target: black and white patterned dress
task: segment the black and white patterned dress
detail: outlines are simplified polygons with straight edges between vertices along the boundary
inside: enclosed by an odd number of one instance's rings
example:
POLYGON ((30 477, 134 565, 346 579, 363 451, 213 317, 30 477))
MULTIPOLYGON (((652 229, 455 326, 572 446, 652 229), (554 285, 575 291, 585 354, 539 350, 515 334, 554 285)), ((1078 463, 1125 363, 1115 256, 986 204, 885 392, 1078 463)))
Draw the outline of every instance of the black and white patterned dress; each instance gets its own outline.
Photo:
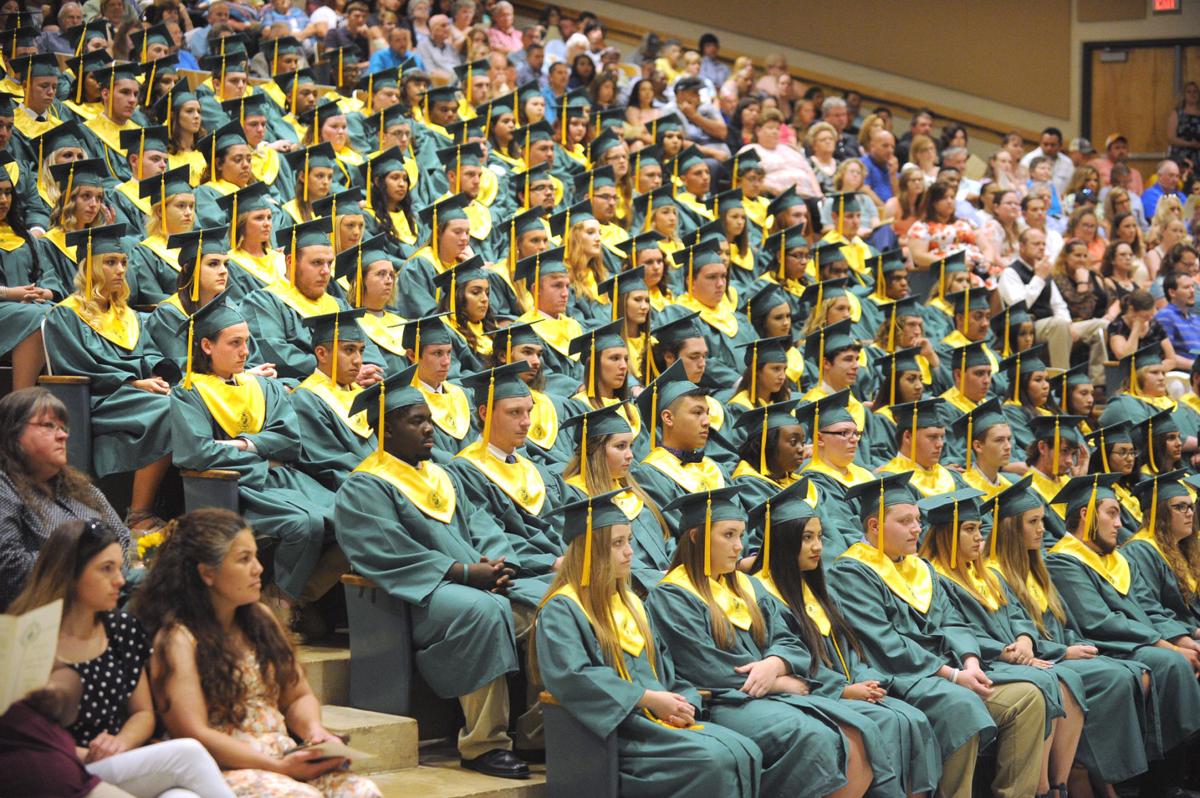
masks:
POLYGON ((129 699, 136 687, 152 651, 151 642, 145 630, 135 617, 125 612, 115 611, 104 614, 103 621, 108 638, 108 646, 102 654, 88 661, 70 665, 80 676, 83 688, 77 720, 69 729, 79 746, 86 747, 98 735, 105 732, 114 735, 119 733, 129 716, 129 699))

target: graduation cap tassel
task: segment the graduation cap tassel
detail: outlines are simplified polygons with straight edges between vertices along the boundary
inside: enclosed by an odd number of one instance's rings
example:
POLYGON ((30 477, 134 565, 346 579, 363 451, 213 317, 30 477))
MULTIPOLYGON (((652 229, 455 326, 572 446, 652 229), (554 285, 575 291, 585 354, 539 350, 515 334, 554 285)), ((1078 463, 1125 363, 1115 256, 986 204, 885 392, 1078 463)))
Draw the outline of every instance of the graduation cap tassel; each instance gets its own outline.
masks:
POLYGON ((813 444, 812 451, 812 463, 820 463, 819 450, 816 441, 817 436, 820 430, 819 411, 819 401, 814 403, 814 419, 812 427, 812 434, 811 436, 813 444))
MULTIPOLYGON (((371 176, 373 164, 373 161, 369 160, 367 162, 365 191, 366 195, 366 210, 373 210, 372 205, 372 201, 373 189, 371 176)), ((381 142, 382 140, 382 131, 381 133, 381 142)))
POLYGON ((145 136, 144 133, 139 137, 138 158, 137 180, 140 181, 144 178, 144 169, 143 165, 145 149, 145 136))
POLYGON ((1153 474, 1158 474, 1159 470, 1155 462, 1155 449, 1153 437, 1153 418, 1147 419, 1148 429, 1145 441, 1145 445, 1148 453, 1150 469, 1153 474))
POLYGON ((1157 476, 1153 478, 1155 483, 1151 495, 1151 502, 1149 522, 1147 527, 1151 534, 1156 534, 1157 507, 1158 503, 1158 480, 1157 476))
POLYGON ((823 384, 824 341, 825 337, 825 329, 823 326, 819 332, 819 341, 817 365, 818 365, 818 385, 823 384))
POLYGON ((151 64, 150 73, 145 85, 145 96, 143 106, 147 108, 151 107, 151 99, 154 83, 156 76, 157 62, 151 64))
POLYGON ((769 500, 766 504, 764 520, 764 530, 762 554, 762 562, 760 573, 762 577, 770 577, 770 552, 771 530, 771 513, 772 501, 769 500))
POLYGON ((89 231, 86 244, 85 265, 85 299, 88 303, 92 301, 93 282, 92 265, 92 237, 89 231))
POLYGON ((164 239, 168 239, 170 235, 165 192, 166 182, 165 177, 159 181, 160 195, 160 206, 161 210, 163 234, 164 239))
POLYGON ((294 284, 296 265, 296 242, 297 236, 295 227, 293 226, 290 243, 290 257, 288 267, 288 276, 289 284, 294 284))
POLYGON ((194 312, 189 319, 187 342, 187 354, 185 371, 184 388, 189 390, 192 386, 193 360, 194 334, 194 312))
POLYGON ((379 416, 377 434, 377 451, 383 451, 384 445, 384 427, 385 407, 386 401, 385 396, 386 392, 385 381, 380 381, 379 403, 379 416))
POLYGON ((993 517, 993 521, 989 544, 989 559, 995 560, 996 554, 998 535, 998 531, 1000 520, 1000 503, 999 494, 994 498, 993 517))
POLYGON ((483 433, 483 450, 485 457, 491 454, 490 449, 490 435, 492 423, 492 415, 494 399, 495 381, 494 370, 489 378, 485 419, 483 433))
POLYGON ((951 567, 957 570, 958 564, 958 549, 959 527, 959 502, 954 500, 953 505, 952 534, 951 539, 951 567))
POLYGON ((961 331, 964 336, 966 336, 968 327, 968 323, 970 312, 970 284, 968 280, 967 286, 964 290, 962 324, 961 331))
POLYGON ((589 471, 587 443, 588 433, 588 422, 586 412, 582 418, 581 427, 581 443, 580 466, 581 474, 585 476, 585 485, 586 483, 586 475, 589 471))
POLYGON ((333 346, 331 370, 331 379, 336 390, 338 386, 338 371, 337 366, 339 342, 339 318, 335 317, 334 324, 334 329, 332 346, 333 346))
POLYGON ((461 159, 461 146, 455 147, 455 194, 461 193, 461 170, 462 166, 461 159))
POLYGON ((650 440, 649 445, 651 450, 655 448, 656 434, 659 421, 658 414, 658 386, 656 383, 651 386, 651 403, 649 424, 650 440))
POLYGON ((1060 460, 1060 442, 1061 438, 1060 427, 1060 417, 1055 415, 1054 439, 1053 444, 1054 448, 1052 460, 1052 477, 1057 478, 1059 474, 1060 460))
MULTIPOLYGON (((749 398, 751 406, 756 406, 758 401, 757 396, 757 383, 758 345, 756 341, 752 346, 751 378, 749 398)), ((764 418, 764 427, 765 425, 765 416, 764 418)))
POLYGON ((110 70, 110 74, 108 84, 108 98, 106 104, 106 111, 111 120, 113 110, 113 104, 115 88, 116 67, 112 67, 110 70))
MULTIPOLYGON (((1086 508, 1084 520, 1085 539, 1090 540, 1094 540, 1096 531, 1093 526, 1095 516, 1098 479, 1094 477, 1092 481, 1092 486, 1089 501, 1086 508)), ((1155 490, 1152 502, 1156 502, 1157 498, 1157 490, 1155 490)), ((1156 508, 1152 505, 1152 510, 1156 508)))
POLYGON ((203 254, 203 228, 199 228, 199 237, 197 243, 197 252, 192 279, 191 292, 191 302, 195 305, 199 302, 200 294, 200 289, 201 269, 203 254))
POLYGON ((595 345, 596 338, 594 334, 591 337, 590 354, 588 368, 588 377, 587 394, 589 398, 596 398, 596 393, 595 378, 597 351, 595 345))
MULTIPOLYGON (((236 250, 238 242, 237 237, 238 215, 237 210, 238 197, 235 191, 232 202, 232 223, 230 228, 231 250, 236 250)), ((295 232, 293 232, 292 241, 293 258, 294 258, 295 242, 295 232)))
MULTIPOLYGON (((373 73, 368 76, 368 84, 366 106, 366 114, 369 115, 373 112, 373 87, 374 75, 373 73)), ((381 125, 381 133, 382 131, 382 123, 381 125)), ((382 115, 381 117, 381 124, 382 122, 382 115)))
POLYGON ((587 509, 585 539, 584 559, 582 571, 581 585, 586 588, 590 583, 590 574, 592 559, 593 533, 593 510, 592 503, 589 499, 587 509))
POLYGON ((767 476, 768 474, 767 454, 766 450, 767 444, 768 426, 768 416, 764 413, 762 428, 760 434, 760 455, 759 470, 762 475, 767 476))
POLYGON ((1012 400, 1014 404, 1020 404, 1020 353, 1018 352, 1016 356, 1014 377, 1013 378, 1013 395, 1012 400))
MULTIPOLYGON (((303 201, 306 206, 309 202, 309 173, 310 151, 306 148, 305 152, 303 178, 303 201)), ((314 124, 316 123, 314 119, 314 124)))
POLYGON ((711 533, 712 521, 711 516, 712 504, 711 491, 708 491, 706 499, 705 521, 704 532, 704 572, 706 577, 711 577, 711 533))
POLYGON ((362 248, 361 244, 356 247, 357 252, 356 257, 356 271, 355 284, 354 307, 363 307, 363 283, 362 248))
POLYGON ((1108 458, 1105 441, 1105 433, 1101 430, 1099 435, 1100 451, 1102 462, 1103 471, 1106 473, 1110 473, 1110 468, 1108 462, 1108 458))
POLYGON ((969 412, 967 420, 966 445, 965 467, 969 471, 972 464, 972 456, 973 424, 974 417, 973 412, 969 412))
POLYGON ((879 491, 879 502, 877 526, 877 547, 880 552, 884 552, 884 530, 885 508, 885 483, 881 479, 879 491))

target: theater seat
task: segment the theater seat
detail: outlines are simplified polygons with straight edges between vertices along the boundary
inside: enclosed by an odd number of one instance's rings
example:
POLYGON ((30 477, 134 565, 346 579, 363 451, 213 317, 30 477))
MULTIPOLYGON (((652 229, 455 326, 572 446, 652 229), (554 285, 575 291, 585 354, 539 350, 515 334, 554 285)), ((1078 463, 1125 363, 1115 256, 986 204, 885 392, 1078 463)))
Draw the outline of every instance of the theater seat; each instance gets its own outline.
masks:
POLYGON ((66 408, 71 432, 67 441, 68 462, 74 468, 90 476, 93 472, 92 461, 92 435, 90 409, 90 378, 86 376, 62 375, 43 375, 38 378, 38 385, 46 389, 63 403, 66 408))
POLYGON ((602 739, 586 728, 548 692, 542 691, 540 697, 543 713, 546 748, 546 777, 547 795, 551 798, 577 798, 582 795, 591 798, 617 798, 619 783, 617 737, 615 731, 602 739))
POLYGON ((205 471, 185 470, 180 471, 183 483, 185 506, 187 513, 202 508, 217 508, 230 510, 236 512, 239 506, 238 479, 239 475, 236 471, 219 469, 210 469, 205 471))
POLYGON ((413 655, 410 613, 408 604, 391 596, 368 579, 353 573, 341 576, 345 594, 350 631, 351 664, 350 671, 350 703, 353 707, 397 715, 412 716, 413 655))

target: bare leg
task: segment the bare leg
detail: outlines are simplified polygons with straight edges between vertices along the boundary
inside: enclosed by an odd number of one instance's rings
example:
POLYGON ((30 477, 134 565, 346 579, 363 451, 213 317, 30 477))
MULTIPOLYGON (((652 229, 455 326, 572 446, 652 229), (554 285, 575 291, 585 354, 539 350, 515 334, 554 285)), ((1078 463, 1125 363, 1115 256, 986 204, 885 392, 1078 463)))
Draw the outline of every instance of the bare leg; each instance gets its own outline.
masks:
POLYGON ((1084 722, 1084 718, 1081 708, 1072 693, 1060 681, 1060 688, 1066 717, 1058 719, 1050 754, 1050 773, 1051 783, 1055 785, 1064 784, 1068 782, 1084 722))
MULTIPOLYGON (((137 513, 147 513, 152 512, 159 487, 171 464, 171 457, 168 453, 158 460, 139 469, 134 473, 131 501, 129 511, 131 516, 137 513)), ((148 520, 134 525, 135 530, 142 531, 150 528, 151 522, 148 520)))
POLYGON ((17 390, 35 386, 45 363, 45 354, 41 330, 36 330, 14 347, 11 353, 13 390, 17 390))
POLYGON ((846 726, 839 727, 848 741, 847 754, 847 766, 846 770, 847 784, 830 794, 829 798, 861 798, 869 788, 874 776, 861 735, 857 730, 846 726))
POLYGON ((1037 794, 1044 794, 1048 792, 1050 788, 1049 763, 1054 742, 1058 728, 1059 719, 1051 721, 1051 730, 1049 735, 1045 740, 1043 746, 1043 756, 1041 762, 1037 794))

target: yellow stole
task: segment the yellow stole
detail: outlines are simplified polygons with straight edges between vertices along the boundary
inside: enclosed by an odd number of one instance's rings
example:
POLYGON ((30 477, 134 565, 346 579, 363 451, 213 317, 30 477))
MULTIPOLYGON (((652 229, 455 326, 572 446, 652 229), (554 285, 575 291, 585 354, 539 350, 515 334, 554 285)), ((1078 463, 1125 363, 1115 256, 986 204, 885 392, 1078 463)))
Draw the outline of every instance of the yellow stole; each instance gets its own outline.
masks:
POLYGON ((465 393, 459 386, 443 381, 440 392, 432 392, 419 380, 415 385, 425 398, 431 412, 432 419, 438 428, 456 440, 461 441, 470 429, 470 406, 465 393))
POLYGON ((118 185, 116 189, 134 204, 143 213, 149 217, 152 213, 152 205, 149 198, 143 198, 138 195, 138 184, 136 180, 132 179, 118 185))
POLYGON ((263 256, 254 256, 240 248, 227 253, 230 261, 254 277, 264 286, 269 286, 277 281, 286 279, 286 262, 282 253, 268 248, 263 256))
POLYGON ((77 263, 76 247, 66 244, 65 240, 66 232, 63 228, 57 226, 52 228, 43 236, 43 240, 50 242, 66 256, 72 264, 77 263))
POLYGON ((1123 508, 1140 524, 1142 520, 1142 512, 1140 502, 1124 484, 1117 483, 1112 488, 1123 508))
POLYGON ((107 147, 113 150, 123 157, 127 154, 120 144, 120 132, 128 130, 136 130, 140 127, 130 120, 119 126, 106 115, 100 114, 86 121, 83 125, 97 136, 107 147))
POLYGON ((341 308, 336 299, 327 293, 323 293, 317 300, 313 300, 300 293, 293 284, 282 280, 277 280, 265 289, 276 296, 303 318, 307 319, 315 316, 339 312, 341 308))
POLYGON ((27 243, 25 239, 16 234, 8 223, 0 222, 0 250, 8 252, 14 251, 27 243))
MULTIPOLYGON (((628 520, 633 521, 641 512, 644 506, 642 499, 631 490, 625 488, 622 492, 613 497, 612 501, 625 515, 628 520)), ((586 496, 590 496, 583 474, 579 473, 565 479, 566 484, 578 489, 586 496)), ((611 490, 621 490, 622 486, 614 481, 611 490)))
POLYGON ((610 222, 601 225, 601 241, 609 250, 619 255, 624 259, 626 256, 618 247, 619 244, 629 239, 629 233, 616 223, 610 222))
POLYGON ((204 185, 210 186, 219 192, 222 196, 227 196, 241 189, 234 183, 218 178, 212 179, 204 185))
POLYGON ((456 496, 453 484, 447 472, 439 465, 431 461, 424 461, 415 467, 381 450, 376 450, 356 467, 354 471, 368 473, 392 485, 410 502, 428 517, 443 523, 449 523, 452 519, 456 505, 456 496))
MULTIPOLYGON (((260 145, 251 153, 251 169, 255 177, 262 182, 269 184, 273 184, 278 176, 280 169, 280 156, 275 150, 260 145)), ((195 165, 193 163, 192 167, 194 176, 195 165)))
MULTIPOLYGON (((70 100, 66 100, 61 104, 75 113, 86 122, 87 121, 94 118, 103 112, 103 107, 100 101, 77 104, 70 100)), ((0 90, 8 90, 2 85, 0 85, 0 90)))
POLYGON ((1051 501, 1062 487, 1069 481, 1069 477, 1065 475, 1061 476, 1057 480, 1045 475, 1036 468, 1030 468, 1028 473, 1032 475, 1032 486, 1035 490, 1056 513, 1061 518, 1065 520, 1066 510, 1066 504, 1062 503, 1050 505, 1051 501))
POLYGON ((294 198, 285 202, 282 208, 297 224, 304 221, 299 206, 299 201, 294 198))
POLYGON ((697 199, 692 193, 685 191, 678 191, 675 198, 677 202, 708 221, 714 221, 715 217, 712 211, 704 204, 697 199))
POLYGON ((966 581, 957 573, 944 568, 940 562, 935 561, 932 564, 936 572, 971 592, 973 590, 977 597, 981 597, 981 603, 992 613, 996 612, 1002 604, 1000 596, 992 590, 988 583, 977 571, 977 567, 975 563, 968 564, 966 581))
MULTIPOLYGON (((1049 600, 1047 594, 1038 583, 1031 570, 1026 576, 1026 588, 1033 602, 1043 616, 1049 608, 1049 600)), ((989 559, 987 565, 994 572, 1003 580, 1005 576, 997 561, 993 559, 989 559)))
MULTIPOLYGON (((732 625, 744 631, 750 630, 752 623, 752 618, 748 605, 729 587, 723 581, 708 577, 709 587, 715 602, 732 625)), ((678 587, 695 596, 703 602, 704 598, 688 575, 684 566, 680 565, 669 571, 659 584, 670 584, 678 587)), ((734 575, 741 590, 753 600, 755 593, 752 581, 748 575, 735 570, 734 575)))
POLYGON ((853 242, 833 228, 820 239, 824 242, 838 244, 841 252, 852 270, 859 274, 868 274, 865 264, 864 251, 857 246, 857 235, 853 242))
POLYGON ((661 447, 656 447, 643 459, 643 464, 655 467, 687 491, 691 493, 722 488, 726 485, 724 476, 714 460, 705 456, 700 463, 683 464, 677 457, 661 447))
MULTIPOLYGON (((31 141, 62 124, 62 120, 55 115, 52 108, 47 110, 45 114, 45 121, 39 122, 22 108, 15 111, 14 127, 31 141)), ((44 154, 48 156, 49 152, 44 154)))
MULTIPOLYGON (((1159 543, 1151 531, 1147 529, 1142 529, 1129 540, 1140 540, 1149 544, 1163 561, 1167 562, 1165 555, 1159 543)), ((1194 576, 1188 575, 1188 587, 1191 592, 1196 592, 1197 586, 1197 582, 1194 576)))
MULTIPOLYGON (((628 402, 623 402, 615 397, 597 398, 603 408, 619 404, 621 405, 619 412, 629 425, 635 437, 639 436, 641 429, 641 416, 628 402)), ((592 409, 592 400, 586 395, 586 391, 581 390, 571 398, 592 409)))
POLYGON ((332 379, 321 371, 316 371, 297 386, 297 390, 308 390, 321 399, 348 428, 360 437, 366 439, 371 437, 372 430, 366 419, 366 412, 362 411, 352 417, 349 413, 350 407, 356 397, 363 389, 356 384, 344 387, 339 385, 335 385, 332 379))
POLYGON ((533 328, 539 337, 548 345, 562 355, 578 362, 579 354, 569 355, 570 340, 584 333, 580 323, 574 319, 565 315, 553 318, 534 308, 520 316, 517 322, 529 322, 541 319, 533 328))
POLYGON ((235 385, 230 385, 216 375, 193 373, 192 385, 222 430, 232 439, 244 434, 256 434, 262 430, 266 419, 265 395, 257 379, 244 373, 234 375, 235 385))
MULTIPOLYGON (((611 600, 610 609, 620 645, 623 651, 634 657, 639 657, 644 649, 646 642, 635 619, 635 612, 645 624, 646 614, 640 601, 634 594, 629 594, 632 607, 626 606, 619 593, 614 592, 611 600)), ((563 585, 546 599, 562 595, 572 601, 581 609, 591 625, 595 627, 597 622, 588 613, 574 588, 569 585, 563 585)), ((622 672, 622 678, 628 679, 628 675, 622 672)))
POLYGON ((1178 403, 1188 408, 1200 417, 1200 396, 1198 396, 1193 392, 1190 391, 1179 398, 1178 403))
POLYGON ((416 243, 417 237, 410 227, 407 216, 401 211, 388 212, 397 238, 404 243, 412 245, 416 243))
POLYGON ((549 449, 556 441, 559 430, 559 419, 553 403, 549 396, 543 392, 531 389, 533 404, 531 412, 531 425, 526 437, 536 445, 543 449, 549 449))
POLYGON ((206 166, 204 155, 195 149, 184 153, 168 154, 169 169, 174 169, 184 166, 189 167, 189 184, 195 187, 199 184, 206 166))
MULTIPOLYGON (((748 410, 753 409, 757 403, 752 402, 750 398, 748 389, 740 391, 729 400, 729 405, 737 405, 748 410)), ((758 402, 756 406, 760 407, 766 406, 767 402, 758 402)))
POLYGON ((800 472, 818 472, 831 477, 846 487, 850 487, 874 480, 877 477, 865 468, 851 461, 845 472, 823 461, 812 460, 800 472))
POLYGON ((927 613, 931 605, 934 587, 932 575, 922 559, 914 555, 907 555, 897 564, 876 547, 860 540, 839 556, 860 561, 872 569, 896 596, 923 614, 927 613))
POLYGON ((912 470, 913 474, 909 484, 921 492, 923 496, 928 497, 950 493, 956 491, 956 484, 951 472, 939 463, 928 469, 924 468, 910 458, 898 453, 893 459, 878 469, 880 472, 893 473, 901 473, 912 470))
POLYGON ((177 272, 181 271, 181 267, 178 261, 178 258, 181 251, 179 248, 171 249, 167 247, 167 239, 160 235, 152 235, 141 241, 139 245, 144 247, 155 253, 160 259, 177 272))
POLYGON ((709 394, 705 397, 707 402, 710 427, 718 431, 722 428, 725 418, 725 412, 723 404, 709 394))
MULTIPOLYGON (((858 399, 851 394, 848 398, 847 410, 851 416, 860 432, 866 432, 866 408, 858 399)), ((817 385, 808 391, 802 398, 806 401, 811 402, 829 395, 822 385, 817 385)))
POLYGON ((802 353, 794 346, 790 346, 786 353, 787 358, 786 373, 787 379, 795 385, 800 385, 805 371, 805 362, 802 353))
MULTIPOLYGON (((748 462, 741 460, 736 467, 731 476, 731 481, 742 477, 753 478, 768 484, 777 490, 783 490, 799 479, 799 474, 793 473, 778 481, 760 472, 748 462)), ((805 500, 811 507, 816 507, 819 497, 815 483, 810 482, 807 487, 805 500)))
MULTIPOLYGON (((942 342, 951 347, 956 348, 968 345, 974 343, 964 335, 959 328, 955 330, 943 338, 942 342)), ((1000 359, 992 349, 984 342, 982 349, 988 359, 993 374, 998 373, 1000 359)))
POLYGON ((732 338, 737 335, 739 328, 739 321, 737 317, 732 311, 722 307, 713 308, 698 301, 688 292, 677 298, 674 303, 688 310, 698 312, 702 320, 727 337, 732 338))
POLYGON ((968 398, 955 386, 943 392, 940 397, 965 414, 970 412, 976 408, 977 404, 968 398))
POLYGON ((376 315, 372 312, 366 312, 358 321, 370 339, 379 346, 392 353, 403 356, 405 352, 401 338, 401 327, 408 321, 394 313, 385 310, 381 315, 376 315))
POLYGON ((456 455, 472 463, 507 495, 530 515, 540 515, 545 499, 545 486, 543 478, 533 463, 519 453, 514 453, 517 462, 509 464, 489 453, 487 449, 487 442, 479 439, 456 455))
POLYGON ((762 197, 750 198, 743 196, 742 203, 748 218, 766 234, 765 230, 769 230, 773 222, 773 217, 768 217, 767 212, 768 202, 762 197))
POLYGON ((137 313, 127 306, 117 306, 111 303, 108 310, 99 314, 86 312, 79 294, 71 294, 59 304, 71 310, 86 324, 102 337, 112 343, 131 352, 137 345, 140 334, 140 326, 137 313))
POLYGON ((964 481, 972 488, 982 491, 985 495, 979 499, 984 502, 990 501, 999 493, 1009 486, 1008 482, 999 476, 999 484, 992 484, 978 469, 974 463, 972 467, 961 475, 964 481))
POLYGON ((1098 574, 1123 596, 1128 593, 1131 582, 1131 570, 1127 561, 1118 550, 1102 557, 1073 535, 1067 534, 1050 549, 1050 554, 1063 554, 1074 558, 1098 574))

